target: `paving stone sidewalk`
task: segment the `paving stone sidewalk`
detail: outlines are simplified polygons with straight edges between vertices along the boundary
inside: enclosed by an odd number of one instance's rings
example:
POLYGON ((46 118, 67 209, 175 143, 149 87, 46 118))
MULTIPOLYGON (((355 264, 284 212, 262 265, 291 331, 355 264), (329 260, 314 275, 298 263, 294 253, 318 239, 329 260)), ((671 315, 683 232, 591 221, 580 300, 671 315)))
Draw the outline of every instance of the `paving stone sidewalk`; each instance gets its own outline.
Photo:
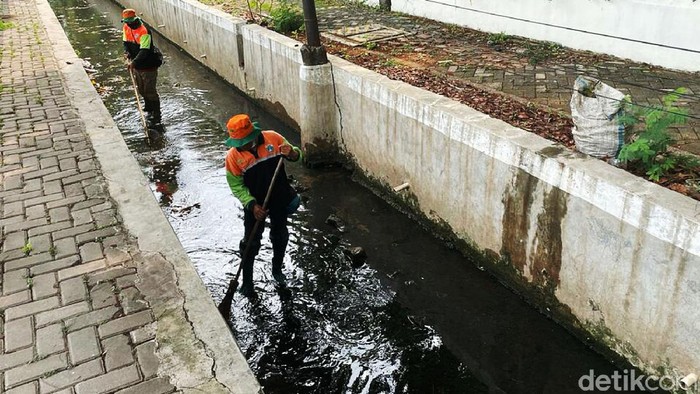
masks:
POLYGON ((69 101, 46 33, 40 21, 34 1, 0 0, 0 21, 13 24, 0 32, 0 222, 0 263, 2 268, 0 306, 0 391, 10 394, 27 393, 168 393, 176 390, 166 378, 157 376, 158 367, 153 312, 136 286, 139 279, 134 256, 139 252, 125 232, 81 120, 69 101))
POLYGON ((349 5, 335 6, 319 6, 317 13, 321 33, 375 24, 404 31, 409 35, 394 40, 416 51, 430 52, 440 50, 449 54, 436 68, 442 68, 452 76, 562 111, 570 114, 569 103, 575 79, 580 75, 595 77, 625 93, 630 94, 635 103, 642 105, 660 105, 662 97, 677 88, 682 87, 689 89, 683 100, 693 118, 689 118, 687 124, 672 130, 679 148, 695 154, 700 154, 700 74, 675 71, 606 56, 594 61, 575 63, 558 63, 550 59, 532 66, 521 54, 504 54, 502 47, 485 45, 474 40, 475 34, 455 34, 455 30, 450 25, 402 14, 349 5))

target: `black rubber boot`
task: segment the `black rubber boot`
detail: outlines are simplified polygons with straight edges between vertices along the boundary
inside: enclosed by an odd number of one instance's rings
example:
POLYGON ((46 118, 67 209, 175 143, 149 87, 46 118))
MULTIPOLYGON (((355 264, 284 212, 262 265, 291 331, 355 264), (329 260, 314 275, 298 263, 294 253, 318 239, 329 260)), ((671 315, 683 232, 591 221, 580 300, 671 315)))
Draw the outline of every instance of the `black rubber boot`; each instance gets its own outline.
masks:
POLYGON ((281 258, 273 257, 272 262, 272 273, 273 277, 277 282, 278 284, 282 286, 286 285, 286 277, 282 270, 283 261, 283 257, 281 258))
POLYGON ((239 291, 243 296, 248 297, 255 297, 255 291, 253 281, 253 259, 249 259, 248 261, 242 262, 243 266, 242 271, 242 283, 239 291))
POLYGON ((144 111, 147 112, 147 120, 151 128, 157 125, 161 124, 161 115, 160 104, 159 100, 145 100, 145 104, 144 111))

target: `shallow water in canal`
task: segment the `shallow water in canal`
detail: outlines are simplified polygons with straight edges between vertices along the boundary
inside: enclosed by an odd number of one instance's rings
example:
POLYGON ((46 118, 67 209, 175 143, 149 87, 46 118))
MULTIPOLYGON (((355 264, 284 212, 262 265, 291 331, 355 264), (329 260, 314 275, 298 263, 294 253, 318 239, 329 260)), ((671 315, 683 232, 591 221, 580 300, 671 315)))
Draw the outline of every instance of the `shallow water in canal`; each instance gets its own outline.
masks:
MULTIPOLYGON (((266 393, 579 393, 578 379, 592 369, 598 374, 611 374, 616 368, 480 269, 476 259, 462 256, 351 179, 351 174, 339 169, 310 170, 289 162, 286 168, 304 196, 301 210, 290 219, 290 240, 284 267, 290 291, 277 291, 271 276, 271 249, 266 232, 254 271, 259 298, 253 302, 236 295, 230 323, 236 339, 266 393), (355 246, 362 246, 369 256, 365 265, 354 267, 342 251, 355 246), (344 225, 340 230, 325 223, 331 213, 342 219, 344 225)), ((240 93, 159 36, 154 39, 167 58, 159 73, 159 86, 166 132, 162 140, 150 145, 145 142, 131 84, 122 59, 119 7, 106 0, 50 0, 75 50, 89 65, 97 88, 150 183, 153 192, 216 303, 220 301, 239 261, 237 246, 243 232, 241 207, 228 188, 223 167, 225 122, 233 114, 247 112, 265 128, 276 129, 298 144, 298 135, 247 100, 240 93)))

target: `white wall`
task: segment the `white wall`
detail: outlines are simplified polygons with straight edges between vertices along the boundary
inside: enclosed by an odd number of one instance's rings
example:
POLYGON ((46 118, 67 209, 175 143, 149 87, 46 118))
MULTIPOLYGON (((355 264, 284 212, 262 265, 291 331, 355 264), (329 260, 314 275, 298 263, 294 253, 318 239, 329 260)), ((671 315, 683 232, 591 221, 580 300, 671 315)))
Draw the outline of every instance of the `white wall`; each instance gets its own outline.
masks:
POLYGON ((392 0, 392 10, 494 33, 504 32, 510 35, 516 35, 541 40, 557 42, 569 47, 603 53, 680 70, 700 71, 700 20, 700 3, 689 0, 591 0, 579 1, 531 0, 392 0), (690 50, 695 52, 685 51, 677 48, 690 50))
MULTIPOLYGON (((410 182, 408 192, 415 196, 419 209, 430 219, 447 222, 458 236, 483 250, 505 255, 523 283, 549 290, 582 324, 593 328, 590 333, 645 369, 667 366, 681 373, 700 372, 700 342, 696 341, 700 317, 700 203, 586 156, 571 152, 549 141, 478 112, 460 103, 385 77, 329 55, 343 124, 335 136, 362 171, 389 186, 410 182)), ((207 37, 198 37, 205 47, 218 40, 236 42, 226 35, 240 34, 246 68, 231 73, 227 80, 244 90, 255 87, 254 97, 279 106, 298 124, 308 124, 298 117, 314 113, 300 110, 301 60, 298 50, 300 44, 274 32, 224 16, 231 29, 210 29, 207 37)), ((160 23, 174 27, 163 34, 182 37, 171 29, 201 29, 195 25, 208 23, 208 15, 200 20, 193 14, 179 25, 163 17, 180 18, 183 12, 168 11, 168 7, 192 7, 187 0, 150 0, 147 9, 159 16, 160 23)), ((230 50, 209 55, 204 63, 215 62, 223 69, 239 67, 230 50)))

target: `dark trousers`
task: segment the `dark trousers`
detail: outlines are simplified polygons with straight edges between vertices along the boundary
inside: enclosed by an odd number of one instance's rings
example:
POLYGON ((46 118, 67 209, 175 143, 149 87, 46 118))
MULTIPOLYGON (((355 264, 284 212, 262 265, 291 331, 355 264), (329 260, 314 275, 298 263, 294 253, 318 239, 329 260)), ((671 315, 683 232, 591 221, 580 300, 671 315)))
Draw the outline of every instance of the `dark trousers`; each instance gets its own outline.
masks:
POLYGON ((160 101, 156 86, 157 86, 157 77, 158 71, 156 69, 148 71, 138 70, 134 70, 134 74, 137 87, 139 94, 144 98, 144 111, 152 115, 156 121, 160 121, 160 101))
MULTIPOLYGON (((259 225, 256 233, 252 240, 253 244, 251 246, 247 256, 243 256, 246 246, 246 242, 249 238, 255 224, 256 220, 252 212, 248 210, 244 210, 244 224, 245 234, 239 245, 241 255, 243 259, 242 265, 243 284, 247 283, 252 284, 253 264, 261 246, 262 235, 265 227, 263 222, 259 225)), ((272 261, 273 271, 281 269, 289 237, 287 225, 287 214, 284 209, 279 210, 270 210, 269 218, 270 222, 270 238, 273 249, 273 257, 272 261)))

